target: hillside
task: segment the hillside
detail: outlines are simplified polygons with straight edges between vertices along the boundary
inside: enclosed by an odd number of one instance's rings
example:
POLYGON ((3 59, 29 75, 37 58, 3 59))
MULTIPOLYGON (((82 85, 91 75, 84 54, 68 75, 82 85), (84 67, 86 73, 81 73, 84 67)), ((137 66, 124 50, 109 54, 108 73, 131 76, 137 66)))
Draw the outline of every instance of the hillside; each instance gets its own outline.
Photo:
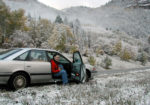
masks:
MULTIPOLYGON (((105 57, 105 54, 110 56, 110 58, 113 56, 112 60, 113 62, 112 68, 116 68, 116 66, 120 60, 124 60, 122 53, 123 54, 128 53, 128 59, 131 59, 135 63, 134 67, 139 65, 139 62, 135 62, 138 60, 138 56, 142 53, 141 51, 145 50, 145 46, 149 46, 147 39, 150 34, 150 13, 150 9, 134 8, 127 8, 128 4, 134 3, 133 0, 113 0, 102 7, 94 8, 85 7, 81 6, 68 8, 61 10, 61 11, 44 5, 40 3, 36 0, 5 0, 6 5, 7 5, 13 10, 17 9, 22 8, 26 11, 26 15, 30 14, 32 17, 37 18, 41 17, 42 18, 47 18, 53 22, 48 22, 48 20, 40 20, 35 21, 31 19, 28 27, 31 29, 29 32, 21 32, 17 30, 13 33, 12 37, 13 39, 14 45, 9 43, 8 45, 12 46, 16 46, 21 44, 20 38, 24 43, 20 45, 27 47, 34 46, 34 47, 51 48, 66 52, 71 52, 77 49, 79 49, 81 53, 87 57, 91 55, 95 58, 98 58, 96 65, 100 66, 102 64, 98 64, 103 57, 105 57), (65 21, 64 17, 66 17, 66 23, 62 24, 58 24, 54 22, 57 15, 60 15, 65 21), (69 40, 68 35, 74 36, 72 41, 69 40), (58 39, 61 39, 58 45, 54 46, 58 39), (27 35, 30 40, 31 38, 30 44, 28 39, 24 40, 27 35), (73 46, 70 46, 70 43, 74 43, 73 46), (120 51, 116 50, 119 44, 119 50, 120 51), (117 55, 117 59, 115 56, 112 55, 117 55), (34 27, 36 23, 36 28, 34 27), (63 38, 64 33, 65 37, 63 38), (46 26, 50 26, 50 28, 46 26)), ((124 68, 129 67, 125 65, 124 67, 118 66, 117 68, 124 68)), ((123 61, 120 65, 124 65, 123 61)), ((146 52, 150 54, 147 50, 146 52)), ((132 64, 133 66, 132 62, 128 62, 132 64)))
POLYGON ((135 36, 138 38, 144 37, 144 38, 150 35, 150 29, 149 31, 150 25, 150 10, 146 9, 136 8, 137 9, 130 8, 126 8, 127 5, 134 2, 131 1, 133 0, 123 0, 125 1, 119 0, 113 0, 104 6, 97 8, 94 9, 77 7, 66 9, 65 12, 70 16, 72 16, 78 18, 79 16, 79 19, 81 22, 85 22, 96 25, 97 26, 103 27, 105 30, 106 28, 112 31, 116 31, 117 30, 122 31, 128 34, 128 35, 135 36))
POLYGON ((55 19, 57 15, 63 15, 63 12, 60 11, 51 7, 49 7, 41 3, 36 0, 3 0, 6 4, 7 5, 12 9, 10 10, 16 10, 21 8, 25 10, 26 11, 26 15, 30 15, 29 14, 33 17, 35 18, 39 18, 39 17, 48 19, 53 20, 55 19))
POLYGON ((36 0, 4 0, 7 5, 12 9, 17 9, 21 8, 25 9, 27 15, 30 14, 31 14, 32 17, 34 17, 38 18, 39 16, 45 18, 49 19, 53 21, 57 15, 61 15, 64 19, 65 15, 70 21, 77 19, 75 18, 78 18, 82 24, 88 24, 93 25, 98 27, 102 27, 104 29, 108 29, 111 31, 115 31, 117 30, 122 31, 126 33, 131 36, 136 36, 136 38, 147 38, 148 35, 150 35, 150 10, 146 9, 142 9, 138 8, 136 9, 130 8, 126 8, 129 4, 133 4, 134 2, 134 0, 113 0, 105 5, 101 7, 97 8, 82 7, 82 6, 77 7, 73 7, 64 9, 61 11, 55 9, 47 6, 41 3, 40 3, 36 0))

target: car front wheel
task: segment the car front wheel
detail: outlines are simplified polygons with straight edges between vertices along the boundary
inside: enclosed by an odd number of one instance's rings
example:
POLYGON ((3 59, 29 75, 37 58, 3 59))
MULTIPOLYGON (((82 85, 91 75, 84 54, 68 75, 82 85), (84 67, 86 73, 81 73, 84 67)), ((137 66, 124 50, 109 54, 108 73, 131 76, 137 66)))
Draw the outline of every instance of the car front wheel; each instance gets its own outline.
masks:
POLYGON ((12 78, 11 78, 9 83, 11 88, 15 90, 22 89, 20 88, 25 88, 27 86, 28 82, 27 78, 26 77, 23 73, 18 73, 14 75, 13 74, 12 78))

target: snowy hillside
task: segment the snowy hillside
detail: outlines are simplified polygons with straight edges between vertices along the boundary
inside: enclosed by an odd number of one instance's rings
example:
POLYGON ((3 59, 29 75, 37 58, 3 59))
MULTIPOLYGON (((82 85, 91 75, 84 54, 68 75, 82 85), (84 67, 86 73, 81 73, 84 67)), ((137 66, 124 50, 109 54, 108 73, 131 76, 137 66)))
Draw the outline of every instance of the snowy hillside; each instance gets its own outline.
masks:
POLYGON ((63 15, 63 12, 60 11, 53 8, 47 6, 41 3, 40 3, 36 0, 2 0, 13 10, 19 9, 21 8, 25 10, 26 11, 26 15, 31 15, 32 17, 39 18, 39 17, 48 19, 53 20, 55 19, 57 15, 63 15))
POLYGON ((150 34, 150 29, 149 31, 150 25, 150 10, 146 9, 141 9, 139 8, 135 9, 131 9, 125 7, 133 1, 134 0, 112 0, 112 1, 104 6, 97 8, 94 9, 79 7, 70 8, 64 11, 71 16, 73 16, 77 18, 79 18, 80 21, 84 23, 86 22, 92 24, 103 27, 105 29, 107 28, 111 30, 112 31, 119 30, 125 32, 129 35, 139 37, 137 38, 149 36, 148 35, 150 34))
POLYGON ((141 67, 139 64, 145 65, 150 59, 150 50, 146 52, 144 46, 149 46, 147 39, 150 34, 150 9, 134 8, 127 8, 127 4, 128 5, 135 2, 132 0, 113 0, 101 7, 97 8, 93 8, 85 7, 81 6, 68 8, 61 10, 57 10, 53 8, 47 6, 41 3, 36 0, 2 0, 12 9, 10 10, 15 10, 21 8, 25 10, 26 14, 38 19, 29 18, 27 26, 30 30, 25 32, 15 30, 12 34, 10 38, 11 40, 3 44, 3 48, 16 47, 20 46, 25 47, 34 47, 47 48, 51 48, 67 53, 71 53, 78 50, 88 59, 86 61, 90 63, 91 65, 101 67, 103 64, 104 59, 108 56, 112 59, 112 63, 109 68, 112 69, 128 68, 141 67), (41 18, 46 18, 50 20, 44 20, 41 18), (118 67, 118 62, 121 62, 118 67), (28 38, 32 40, 29 42, 28 38), (24 39, 25 36, 29 37, 24 39), (123 64, 125 66, 119 66, 123 64), (55 18, 57 21, 54 22, 55 18), (125 63, 128 63, 126 66, 125 63), (128 64, 132 66, 128 66, 128 64), (59 43, 56 42, 59 41, 59 43))
POLYGON ((47 6, 41 3, 40 3, 36 0, 4 0, 7 5, 10 6, 11 9, 17 9, 21 8, 25 9, 27 16, 29 13, 33 17, 39 18, 39 16, 44 18, 51 19, 53 22, 57 15, 61 15, 62 17, 66 17, 71 21, 77 18, 81 21, 82 24, 86 24, 95 25, 104 29, 110 29, 111 31, 115 31, 117 30, 122 31, 132 36, 136 36, 137 38, 146 37, 150 34, 150 10, 144 9, 132 9, 126 8, 129 4, 133 4, 134 2, 134 0, 113 0, 104 6, 97 8, 92 8, 80 6, 78 7, 73 7, 65 9, 64 9, 61 11, 55 9, 47 6))

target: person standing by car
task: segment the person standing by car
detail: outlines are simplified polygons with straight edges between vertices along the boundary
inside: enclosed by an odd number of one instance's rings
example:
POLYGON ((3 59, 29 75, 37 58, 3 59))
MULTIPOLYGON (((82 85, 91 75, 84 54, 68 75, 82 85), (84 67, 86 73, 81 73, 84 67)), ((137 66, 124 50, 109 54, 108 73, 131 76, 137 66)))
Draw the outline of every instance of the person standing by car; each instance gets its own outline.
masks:
POLYGON ((56 55, 54 55, 52 60, 51 61, 51 65, 52 73, 55 74, 53 75, 57 77, 60 76, 62 77, 62 80, 64 85, 68 83, 68 80, 67 73, 62 64, 59 64, 59 61, 60 57, 57 53, 56 55))

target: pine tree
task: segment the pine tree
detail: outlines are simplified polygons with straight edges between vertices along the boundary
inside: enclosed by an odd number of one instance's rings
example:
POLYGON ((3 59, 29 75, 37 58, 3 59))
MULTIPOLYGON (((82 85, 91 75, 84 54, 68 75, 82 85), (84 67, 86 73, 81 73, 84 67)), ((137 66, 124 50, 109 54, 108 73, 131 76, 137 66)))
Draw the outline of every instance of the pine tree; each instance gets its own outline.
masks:
POLYGON ((148 57, 146 53, 142 51, 139 55, 138 54, 137 60, 140 61, 143 66, 145 66, 146 62, 147 64, 148 57))
POLYGON ((107 56, 102 60, 101 65, 103 68, 107 69, 111 68, 109 67, 112 66, 112 60, 107 56))
POLYGON ((63 21, 60 15, 58 15, 55 20, 55 23, 59 23, 59 24, 63 23, 63 21))

